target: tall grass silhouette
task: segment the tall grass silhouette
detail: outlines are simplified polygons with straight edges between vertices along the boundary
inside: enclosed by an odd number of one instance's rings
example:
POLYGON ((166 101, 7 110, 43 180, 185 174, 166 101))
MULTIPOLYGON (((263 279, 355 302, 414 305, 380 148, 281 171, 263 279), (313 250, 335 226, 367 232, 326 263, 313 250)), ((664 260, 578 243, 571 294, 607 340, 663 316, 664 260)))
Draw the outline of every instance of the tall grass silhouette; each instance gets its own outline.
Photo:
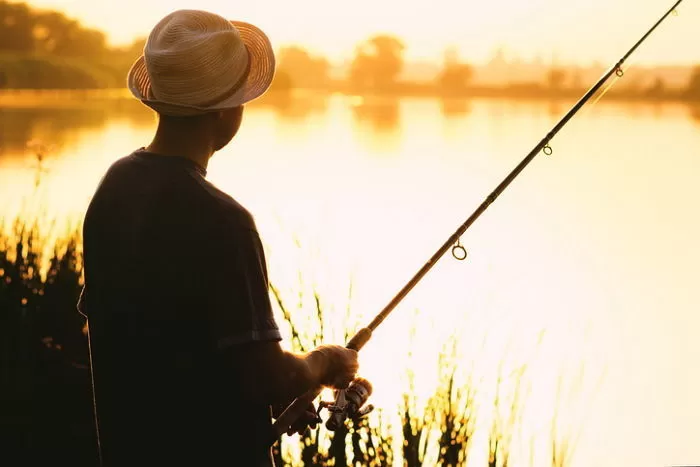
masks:
MULTIPOLYGON (((97 458, 84 319, 75 311, 82 280, 80 235, 78 229, 50 248, 41 240, 48 237, 36 225, 16 221, 10 232, 0 232, 0 460, 3 465, 15 465, 14 458, 30 464, 69 464, 75 466, 97 466, 97 458)), ((475 398, 480 385, 459 375, 460 362, 455 358, 457 337, 446 342, 439 353, 435 390, 425 403, 419 404, 413 386, 415 375, 410 363, 405 369, 407 385, 395 388, 400 394, 398 406, 377 408, 369 417, 353 421, 332 433, 322 425, 315 430, 280 439, 273 448, 277 466, 315 465, 320 466, 454 466, 477 465, 469 459, 473 449, 488 448, 488 467, 510 466, 510 444, 523 402, 519 378, 509 392, 499 390, 493 403, 494 417, 486 446, 477 445, 474 437, 477 420, 475 398)), ((316 289, 307 296, 305 284, 301 283, 296 298, 289 299, 273 284, 270 288, 271 298, 281 318, 280 325, 289 332, 291 351, 305 352, 321 344, 346 342, 359 326, 349 308, 337 314, 316 289)), ((553 424, 551 465, 557 467, 570 464, 572 448, 553 424)), ((351 283, 347 294, 352 295, 351 283)))

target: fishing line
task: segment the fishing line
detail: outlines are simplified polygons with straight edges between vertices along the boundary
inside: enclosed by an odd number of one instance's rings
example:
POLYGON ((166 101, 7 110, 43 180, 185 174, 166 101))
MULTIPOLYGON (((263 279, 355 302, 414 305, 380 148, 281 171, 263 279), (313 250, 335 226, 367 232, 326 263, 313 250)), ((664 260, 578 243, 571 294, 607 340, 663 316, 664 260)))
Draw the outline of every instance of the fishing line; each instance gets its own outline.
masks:
MULTIPOLYGON (((642 53, 638 53, 631 56, 631 60, 626 60, 624 64, 617 69, 611 79, 609 79, 606 85, 594 98, 588 105, 582 114, 590 113, 595 107, 604 95, 621 79, 625 77, 629 69, 634 68, 640 61, 644 54, 642 51, 642 53)), ((675 6, 679 4, 676 4, 670 14, 677 18, 680 14, 675 6)))
MULTIPOLYGON (((90 334, 89 320, 86 320, 86 327, 88 347, 88 359, 90 375, 90 381, 92 393, 93 419, 95 426, 95 430, 98 459, 98 466, 103 467, 104 466, 102 453, 102 449, 99 426, 95 390, 94 369, 92 363, 92 348, 90 334)), ((81 293, 81 299, 85 298, 81 293)))

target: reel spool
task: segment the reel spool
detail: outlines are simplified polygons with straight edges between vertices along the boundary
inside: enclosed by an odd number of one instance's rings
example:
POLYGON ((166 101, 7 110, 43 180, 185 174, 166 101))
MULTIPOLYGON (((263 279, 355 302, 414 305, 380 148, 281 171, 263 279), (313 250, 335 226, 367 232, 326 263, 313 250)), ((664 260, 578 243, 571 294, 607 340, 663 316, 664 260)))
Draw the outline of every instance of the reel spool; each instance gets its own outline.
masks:
POLYGON ((330 431, 335 431, 344 424, 346 417, 354 421, 363 418, 373 410, 374 406, 371 404, 364 406, 372 392, 372 386, 370 382, 363 378, 357 378, 351 382, 346 390, 335 391, 336 397, 335 402, 329 402, 321 401, 319 405, 319 412, 324 408, 329 409, 330 415, 326 423, 326 428, 330 431))

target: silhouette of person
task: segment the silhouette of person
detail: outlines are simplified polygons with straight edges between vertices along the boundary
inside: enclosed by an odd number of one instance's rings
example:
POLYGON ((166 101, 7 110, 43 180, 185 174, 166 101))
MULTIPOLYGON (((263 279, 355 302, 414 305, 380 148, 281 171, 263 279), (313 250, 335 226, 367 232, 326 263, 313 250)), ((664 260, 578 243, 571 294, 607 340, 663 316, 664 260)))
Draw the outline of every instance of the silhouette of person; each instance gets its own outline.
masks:
MULTIPOLYGON (((86 211, 83 228, 85 284, 78 306, 88 319, 96 418, 102 463, 111 467, 124 466, 226 465, 271 466, 272 407, 282 407, 310 389, 322 386, 344 389, 351 383, 358 369, 357 353, 341 346, 325 345, 300 356, 281 350, 281 336, 271 310, 266 262, 254 218, 244 207, 206 180, 207 162, 213 154, 229 143, 239 130, 245 104, 266 92, 274 76, 275 58, 269 40, 259 28, 198 10, 178 10, 164 17, 151 31, 142 56, 133 65, 126 80, 133 95, 158 113, 159 125, 151 143, 116 161, 105 173, 86 211)), ((287 434, 313 427, 319 421, 311 409, 287 434)))

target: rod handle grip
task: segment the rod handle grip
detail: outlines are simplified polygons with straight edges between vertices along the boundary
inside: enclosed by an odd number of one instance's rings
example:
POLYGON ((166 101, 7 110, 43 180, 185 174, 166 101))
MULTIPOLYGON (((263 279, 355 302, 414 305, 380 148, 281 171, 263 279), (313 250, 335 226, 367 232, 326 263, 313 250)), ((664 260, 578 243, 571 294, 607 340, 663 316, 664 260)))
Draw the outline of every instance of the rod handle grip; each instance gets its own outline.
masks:
POLYGON ((349 341, 346 346, 348 349, 352 349, 358 351, 368 342, 372 335, 372 330, 366 327, 360 329, 349 341))
POLYGON ((277 439, 287 432, 292 425, 306 410, 309 406, 320 394, 323 388, 322 386, 308 391, 294 400, 282 413, 275 421, 273 425, 273 441, 269 444, 273 444, 277 439))

